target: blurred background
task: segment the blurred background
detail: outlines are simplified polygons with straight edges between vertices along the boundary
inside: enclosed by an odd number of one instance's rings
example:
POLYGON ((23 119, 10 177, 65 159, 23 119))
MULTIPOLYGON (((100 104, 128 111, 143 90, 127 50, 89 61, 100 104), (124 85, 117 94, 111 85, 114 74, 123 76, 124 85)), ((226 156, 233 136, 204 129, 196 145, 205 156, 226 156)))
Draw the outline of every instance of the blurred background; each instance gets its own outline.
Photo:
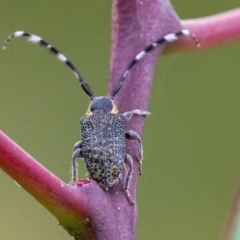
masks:
MULTIPOLYGON (((153 113, 152 117, 147 119, 144 136, 144 173, 138 182, 137 199, 139 214, 137 236, 138 240, 150 239, 179 240, 216 240, 221 235, 227 214, 239 180, 240 172, 240 93, 239 69, 240 55, 239 41, 228 45, 196 53, 174 54, 162 57, 156 68, 149 110, 153 113)), ((73 145, 79 138, 79 119, 86 111, 89 101, 88 97, 82 92, 77 81, 71 71, 43 49, 26 42, 26 39, 14 39, 7 51, 0 51, 0 128, 23 148, 64 181, 70 181, 70 161, 73 145)), ((110 48, 110 23, 111 1, 58 1, 2 0, 0 4, 0 20, 1 24, 0 37, 2 42, 11 33, 17 30, 22 30, 39 35, 60 49, 77 67, 96 95, 105 95, 107 91, 110 48)), ((0 169, 0 240, 53 239, 63 240, 72 239, 57 223, 56 219, 0 169)), ((196 18, 232 9, 239 6, 239 0, 197 1, 173 0, 173 5, 181 18, 196 18)), ((84 162, 79 160, 80 177, 84 177, 86 170, 84 162)))

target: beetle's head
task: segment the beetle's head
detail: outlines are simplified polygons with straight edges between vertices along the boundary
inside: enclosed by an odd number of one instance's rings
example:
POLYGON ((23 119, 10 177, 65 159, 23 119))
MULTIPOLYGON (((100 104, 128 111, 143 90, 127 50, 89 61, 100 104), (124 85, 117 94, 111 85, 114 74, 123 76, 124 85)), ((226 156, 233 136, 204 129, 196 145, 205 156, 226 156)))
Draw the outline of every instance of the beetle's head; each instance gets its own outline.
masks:
POLYGON ((98 112, 113 113, 118 113, 118 111, 116 105, 115 106, 114 102, 111 97, 108 97, 103 96, 99 97, 96 97, 92 98, 88 109, 86 115, 92 115, 90 114, 98 112))

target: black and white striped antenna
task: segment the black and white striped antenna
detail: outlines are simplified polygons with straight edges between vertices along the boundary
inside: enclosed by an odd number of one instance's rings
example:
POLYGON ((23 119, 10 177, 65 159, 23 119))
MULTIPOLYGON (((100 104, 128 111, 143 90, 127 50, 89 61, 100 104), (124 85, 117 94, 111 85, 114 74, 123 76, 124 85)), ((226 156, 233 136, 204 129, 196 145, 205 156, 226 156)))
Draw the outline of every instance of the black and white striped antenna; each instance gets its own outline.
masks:
POLYGON ((28 40, 29 41, 33 43, 39 43, 39 45, 49 49, 50 53, 52 53, 56 55, 58 59, 66 64, 73 72, 79 81, 85 93, 92 99, 94 98, 94 96, 88 84, 84 81, 82 77, 76 68, 70 60, 69 61, 65 55, 64 55, 58 50, 53 46, 48 43, 40 37, 32 34, 27 33, 23 31, 17 31, 8 36, 8 37, 5 41, 2 48, 5 50, 7 46, 12 39, 16 37, 26 37, 28 40))
POLYGON ((114 98, 114 96, 118 93, 121 88, 123 83, 130 71, 133 66, 138 63, 138 61, 144 57, 147 53, 149 53, 158 47, 158 46, 167 42, 170 43, 177 41, 181 35, 190 36, 192 37, 198 47, 200 47, 200 44, 198 40, 195 35, 188 30, 185 29, 175 33, 171 33, 163 37, 158 39, 152 43, 146 46, 143 50, 138 53, 135 57, 127 66, 125 70, 119 79, 116 83, 113 89, 110 94, 110 97, 114 98))
MULTIPOLYGON (((123 83, 133 66, 137 64, 139 60, 162 44, 167 43, 171 43, 177 41, 181 35, 190 36, 192 37, 198 47, 201 45, 195 35, 188 30, 185 29, 175 33, 171 33, 163 37, 158 39, 152 43, 146 46, 143 50, 138 53, 135 57, 127 66, 124 71, 122 75, 116 83, 109 96, 112 98, 118 93, 121 88, 123 83)), ((39 43, 39 45, 49 49, 50 52, 56 55, 58 59, 66 64, 73 72, 79 81, 85 93, 93 100, 94 96, 89 86, 83 79, 78 71, 71 61, 67 59, 67 57, 54 47, 38 36, 21 31, 17 31, 8 36, 3 45, 4 51, 11 40, 16 37, 26 37, 30 42, 35 43, 39 43)))

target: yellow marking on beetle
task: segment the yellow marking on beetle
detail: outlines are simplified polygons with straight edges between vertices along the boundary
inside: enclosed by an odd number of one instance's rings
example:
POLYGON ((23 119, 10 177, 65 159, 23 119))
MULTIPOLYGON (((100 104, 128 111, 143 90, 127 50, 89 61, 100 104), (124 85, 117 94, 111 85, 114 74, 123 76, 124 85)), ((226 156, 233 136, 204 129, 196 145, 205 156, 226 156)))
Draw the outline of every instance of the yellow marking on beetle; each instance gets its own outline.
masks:
POLYGON ((111 176, 113 174, 116 168, 114 167, 116 166, 111 166, 110 170, 111 176))
POLYGON ((92 163, 92 168, 93 166, 94 170, 97 170, 97 166, 98 167, 96 163, 92 163))
POLYGON ((117 114, 118 112, 118 110, 115 104, 113 102, 113 106, 111 112, 112 113, 117 114))
POLYGON ((89 115, 93 114, 92 113, 90 109, 90 104, 85 115, 89 116, 89 115))
POLYGON ((95 173, 93 176, 94 179, 99 180, 100 180, 100 176, 98 171, 96 172, 95 173))
POLYGON ((100 176, 98 169, 98 164, 94 163, 92 163, 92 166, 95 171, 92 177, 94 178, 92 179, 100 180, 101 179, 100 176))

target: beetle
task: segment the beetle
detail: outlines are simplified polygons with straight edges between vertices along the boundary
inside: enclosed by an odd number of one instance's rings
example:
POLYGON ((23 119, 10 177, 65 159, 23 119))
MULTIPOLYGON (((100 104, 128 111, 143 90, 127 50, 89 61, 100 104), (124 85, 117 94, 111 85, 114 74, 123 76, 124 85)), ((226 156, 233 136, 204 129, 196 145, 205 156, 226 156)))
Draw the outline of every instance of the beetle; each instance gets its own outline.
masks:
POLYGON ((52 53, 56 55, 58 59, 66 64, 73 72, 79 81, 83 90, 90 98, 90 104, 85 115, 80 119, 81 131, 81 140, 74 145, 71 164, 72 168, 72 184, 76 183, 78 179, 77 164, 75 158, 78 157, 84 158, 89 176, 89 177, 97 182, 103 189, 107 190, 117 182, 123 170, 125 164, 128 165, 127 174, 123 188, 129 202, 133 205, 134 201, 130 195, 129 188, 133 166, 133 161, 131 156, 126 153, 125 139, 134 140, 138 140, 139 160, 139 174, 142 174, 142 168, 143 150, 141 138, 135 131, 131 130, 125 131, 126 124, 134 114, 145 117, 151 114, 147 111, 136 109, 122 114, 118 112, 117 106, 114 103, 114 96, 119 92, 126 77, 134 65, 148 53, 155 49, 158 46, 167 42, 170 43, 175 41, 182 35, 191 36, 199 47, 199 43, 194 34, 187 30, 182 30, 175 33, 171 33, 161 38, 146 46, 143 50, 138 53, 128 65, 108 96, 95 97, 90 87, 83 79, 79 72, 70 60, 58 50, 40 37, 23 31, 17 31, 8 36, 3 45, 4 50, 12 38, 17 37, 26 37, 31 43, 37 43, 46 48, 52 53))

